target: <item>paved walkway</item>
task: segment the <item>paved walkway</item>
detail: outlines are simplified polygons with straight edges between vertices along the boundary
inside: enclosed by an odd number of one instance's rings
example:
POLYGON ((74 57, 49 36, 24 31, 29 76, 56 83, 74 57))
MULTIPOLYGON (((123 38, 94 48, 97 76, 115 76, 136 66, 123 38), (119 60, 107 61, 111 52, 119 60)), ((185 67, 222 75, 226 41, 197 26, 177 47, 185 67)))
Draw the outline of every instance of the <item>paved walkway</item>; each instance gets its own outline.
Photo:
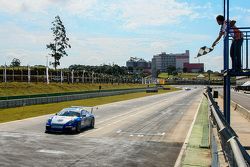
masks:
MULTIPOLYGON (((246 94, 242 91, 236 92, 232 90, 234 89, 231 89, 231 97, 232 101, 233 101, 239 104, 245 108, 249 110, 250 110, 250 94, 246 94)), ((223 92, 221 88, 219 91, 220 95, 223 95, 223 92)))
MULTIPOLYGON (((239 137, 239 139, 242 145, 247 148, 248 153, 250 153, 250 121, 244 118, 244 116, 240 113, 234 110, 236 108, 233 106, 231 106, 231 125, 232 127, 235 131, 239 137)), ((220 106, 221 110, 223 110, 223 100, 224 99, 220 98, 216 101, 218 101, 218 105, 220 106)), ((250 104, 250 101, 249 102, 250 104)))

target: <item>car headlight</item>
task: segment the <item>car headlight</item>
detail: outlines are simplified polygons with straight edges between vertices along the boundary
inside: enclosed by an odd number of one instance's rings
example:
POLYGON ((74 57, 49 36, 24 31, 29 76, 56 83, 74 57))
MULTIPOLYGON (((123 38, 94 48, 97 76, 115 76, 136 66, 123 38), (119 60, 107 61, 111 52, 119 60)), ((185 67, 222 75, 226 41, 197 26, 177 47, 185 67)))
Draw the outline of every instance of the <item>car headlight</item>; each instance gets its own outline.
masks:
POLYGON ((47 124, 51 124, 52 119, 51 118, 47 120, 47 124))

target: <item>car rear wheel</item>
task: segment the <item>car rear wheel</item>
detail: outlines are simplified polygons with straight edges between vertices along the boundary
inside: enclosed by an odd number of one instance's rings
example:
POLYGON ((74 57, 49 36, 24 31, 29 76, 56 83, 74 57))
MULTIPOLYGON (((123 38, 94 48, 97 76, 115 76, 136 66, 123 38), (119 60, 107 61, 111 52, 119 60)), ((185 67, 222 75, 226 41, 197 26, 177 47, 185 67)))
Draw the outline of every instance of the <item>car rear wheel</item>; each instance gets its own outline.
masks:
POLYGON ((79 122, 76 127, 76 133, 80 133, 81 129, 81 123, 79 122))
POLYGON ((95 124, 95 119, 92 119, 91 123, 90 128, 93 129, 95 124))

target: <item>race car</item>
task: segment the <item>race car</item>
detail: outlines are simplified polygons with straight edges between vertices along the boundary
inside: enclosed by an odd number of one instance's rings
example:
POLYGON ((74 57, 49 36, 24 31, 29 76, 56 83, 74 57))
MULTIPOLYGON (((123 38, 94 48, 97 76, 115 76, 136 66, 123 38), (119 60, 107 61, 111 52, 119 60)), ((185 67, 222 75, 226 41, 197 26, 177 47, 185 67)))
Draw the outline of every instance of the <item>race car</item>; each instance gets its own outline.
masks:
POLYGON ((46 123, 46 128, 45 133, 50 132, 72 132, 79 133, 82 129, 87 127, 92 128, 94 128, 95 122, 95 118, 93 114, 92 115, 93 107, 76 106, 72 106, 72 107, 62 109, 62 110, 49 118, 46 123))

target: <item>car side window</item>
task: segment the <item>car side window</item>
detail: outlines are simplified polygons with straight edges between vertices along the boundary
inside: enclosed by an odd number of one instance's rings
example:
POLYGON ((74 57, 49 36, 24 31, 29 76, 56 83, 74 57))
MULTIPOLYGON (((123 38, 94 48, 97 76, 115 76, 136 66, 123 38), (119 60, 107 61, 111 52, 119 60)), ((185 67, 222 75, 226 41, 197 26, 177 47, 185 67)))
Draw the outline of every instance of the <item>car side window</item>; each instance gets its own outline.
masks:
POLYGON ((86 111, 82 110, 81 113, 82 117, 83 116, 85 115, 86 117, 86 111))
POLYGON ((86 112, 86 115, 89 116, 90 116, 90 114, 87 110, 86 112))

